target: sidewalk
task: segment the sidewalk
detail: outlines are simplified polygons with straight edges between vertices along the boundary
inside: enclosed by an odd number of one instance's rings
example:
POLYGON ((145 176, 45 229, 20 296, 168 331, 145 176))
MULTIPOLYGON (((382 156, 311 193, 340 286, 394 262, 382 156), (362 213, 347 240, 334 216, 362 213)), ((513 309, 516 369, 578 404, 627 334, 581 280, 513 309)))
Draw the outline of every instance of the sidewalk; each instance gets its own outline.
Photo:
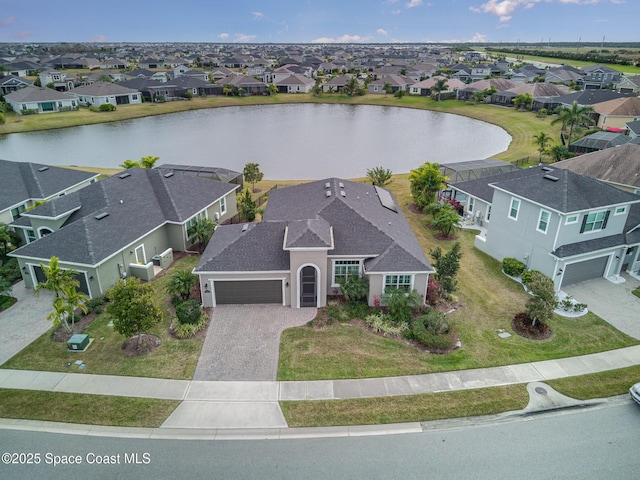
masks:
POLYGON ((82 374, 0 369, 0 388, 35 390, 178 400, 182 402, 160 429, 280 429, 288 427, 279 406, 279 401, 363 398, 454 391, 523 383, 538 382, 622 368, 640 364, 640 345, 589 355, 499 367, 409 376, 346 380, 306 381, 292 382, 192 381, 82 374))

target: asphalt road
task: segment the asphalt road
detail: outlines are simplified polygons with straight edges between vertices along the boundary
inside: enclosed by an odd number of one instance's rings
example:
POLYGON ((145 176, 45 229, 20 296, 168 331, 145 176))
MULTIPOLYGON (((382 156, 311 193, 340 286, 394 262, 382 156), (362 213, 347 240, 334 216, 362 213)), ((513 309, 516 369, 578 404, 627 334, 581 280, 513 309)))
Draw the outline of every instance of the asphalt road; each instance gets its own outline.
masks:
POLYGON ((600 479, 637 478, 640 467, 638 436, 640 425, 640 408, 626 399, 604 407, 535 416, 492 424, 467 421, 425 425, 425 432, 418 434, 341 438, 318 438, 297 440, 231 441, 157 440, 94 437, 0 430, 0 453, 4 454, 0 468, 0 479, 159 479, 172 478, 277 479, 331 478, 368 479, 558 479, 600 479), (15 461, 35 461, 35 453, 39 454, 39 464, 23 465, 5 465, 6 453, 12 454, 15 461), (80 463, 71 465, 53 463, 72 460, 80 463))

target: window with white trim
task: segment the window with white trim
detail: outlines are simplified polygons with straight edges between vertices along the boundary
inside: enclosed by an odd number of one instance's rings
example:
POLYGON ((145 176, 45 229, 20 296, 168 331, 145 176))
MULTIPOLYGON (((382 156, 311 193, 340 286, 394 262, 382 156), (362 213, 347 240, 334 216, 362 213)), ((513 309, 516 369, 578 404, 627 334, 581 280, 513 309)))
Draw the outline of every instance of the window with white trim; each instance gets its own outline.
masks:
POLYGON ((549 212, 545 210, 540 210, 539 218, 538 221, 537 230, 541 232, 546 234, 547 233, 550 217, 550 212, 549 212))
POLYGON ((32 229, 25 229, 25 234, 27 241, 27 243, 31 243, 35 241, 36 240, 36 236, 34 230, 32 229))
POLYGON ((187 221, 185 225, 186 229, 186 234, 188 240, 189 237, 188 231, 198 222, 205 218, 206 218, 206 211, 203 210, 187 221))
POLYGON ((385 275, 384 292, 388 292, 393 289, 398 289, 403 291, 407 293, 411 291, 412 285, 412 275, 385 275))
POLYGON ((472 213, 474 209, 474 205, 475 201, 474 197, 469 197, 468 204, 468 212, 471 213, 472 213))
POLYGON ((578 221, 579 216, 577 215, 571 215, 566 218, 565 225, 568 225, 577 223, 578 221))
POLYGON ((24 204, 19 206, 12 209, 11 210, 11 214, 14 221, 19 219, 20 217, 21 219, 21 214, 25 211, 26 207, 26 205, 24 204))
POLYGON ((511 201, 509 213, 509 218, 516 220, 517 220, 519 211, 520 204, 520 200, 513 198, 512 197, 511 201))
POLYGON ((620 215, 626 213, 626 206, 622 206, 620 207, 616 207, 615 212, 614 210, 614 215, 620 215))
POLYGON ((608 217, 608 211, 599 211, 590 213, 584 217, 583 224, 581 229, 581 233, 594 232, 603 230, 606 226, 607 221, 608 217))
POLYGON ((486 222, 489 222, 490 220, 491 215, 492 205, 488 205, 487 209, 486 218, 486 222))
POLYGON ((333 265, 333 286, 338 285, 342 282, 346 281, 349 277, 360 277, 362 273, 361 264, 360 260, 334 260, 333 265))
POLYGON ((223 196, 220 200, 220 211, 221 215, 224 215, 227 211, 226 202, 226 198, 224 197, 223 196))

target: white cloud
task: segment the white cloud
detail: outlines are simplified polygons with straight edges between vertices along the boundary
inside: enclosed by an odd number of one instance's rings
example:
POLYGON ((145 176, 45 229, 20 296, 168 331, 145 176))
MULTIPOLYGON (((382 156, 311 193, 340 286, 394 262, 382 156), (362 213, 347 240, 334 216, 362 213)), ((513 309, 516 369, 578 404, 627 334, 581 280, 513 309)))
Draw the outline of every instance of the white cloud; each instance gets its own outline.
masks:
POLYGON ((108 37, 104 35, 100 34, 96 34, 89 39, 89 42, 106 42, 108 39, 108 37))
POLYGON ((255 20, 259 20, 263 18, 264 18, 264 14, 260 12, 251 12, 252 15, 255 20))
POLYGON ((388 34, 389 33, 385 30, 381 28, 376 31, 378 34, 386 37, 388 34))
POLYGON ((348 35, 346 34, 338 38, 328 37, 321 37, 312 41, 311 43, 364 43, 370 41, 372 37, 364 37, 357 35, 348 35))
POLYGON ((399 15, 401 12, 401 10, 395 10, 391 12, 391 13, 395 15, 399 15))
POLYGON ((478 33, 474 33, 476 34, 468 41, 475 43, 483 43, 487 42, 487 36, 483 34, 478 33))
POLYGON ((0 21, 0 27, 8 26, 9 25, 15 22, 16 18, 14 17, 8 17, 1 20, 0 21))
POLYGON ((249 35, 241 33, 238 33, 234 35, 234 42, 244 43, 249 42, 250 42, 256 38, 256 36, 254 35, 249 35))
POLYGON ((537 4, 542 2, 549 3, 556 3, 578 5, 592 5, 605 2, 615 4, 625 3, 627 0, 489 0, 478 7, 470 6, 468 9, 476 13, 488 13, 499 17, 500 22, 507 22, 512 18, 512 14, 520 8, 525 9, 531 9, 537 4))
POLYGON ((225 40, 228 39, 230 35, 227 33, 222 33, 218 35, 218 38, 223 39, 221 40, 225 40))
POLYGON ((417 7, 422 5, 423 1, 424 0, 410 0, 409 2, 405 4, 405 7, 408 9, 417 7))

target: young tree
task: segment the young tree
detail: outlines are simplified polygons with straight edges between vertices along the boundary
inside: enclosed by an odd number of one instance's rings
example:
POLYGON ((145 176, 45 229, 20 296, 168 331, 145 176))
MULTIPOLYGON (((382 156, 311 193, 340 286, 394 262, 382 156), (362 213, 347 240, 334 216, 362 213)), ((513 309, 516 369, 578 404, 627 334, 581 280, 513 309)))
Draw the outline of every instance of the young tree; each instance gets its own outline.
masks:
POLYGON ((60 267, 58 257, 52 256, 47 267, 41 263, 40 266, 46 278, 45 282, 38 283, 34 289, 37 296, 41 290, 48 290, 54 294, 53 311, 48 318, 53 320, 55 326, 62 324, 66 332, 71 333, 72 329, 68 322, 69 318, 73 319, 73 313, 75 309, 82 306, 89 298, 82 293, 78 292, 79 282, 76 277, 78 272, 72 269, 64 269, 60 267))
POLYGON ((392 182, 392 174, 391 170, 385 168, 381 167, 375 167, 371 169, 367 169, 366 173, 367 177, 372 183, 372 185, 383 187, 388 184, 392 182))
POLYGON ((554 311, 558 305, 554 285, 552 280, 539 272, 533 271, 531 279, 525 284, 532 294, 527 302, 526 306, 528 314, 532 321, 532 326, 535 326, 537 322, 546 323, 553 315, 554 311))
POLYGON ((124 169, 139 168, 146 168, 150 169, 154 167, 155 163, 159 160, 160 157, 150 155, 141 158, 140 161, 135 161, 127 159, 122 163, 118 165, 124 169))
POLYGON ((237 200, 238 212, 241 218, 246 221, 251 222, 255 220, 256 215, 259 211, 255 202, 252 197, 251 191, 249 189, 245 189, 242 193, 237 195, 237 200))
POLYGON ((0 266, 7 258, 7 254, 19 245, 19 239, 13 231, 7 224, 0 222, 0 266))
POLYGON ((543 155, 547 153, 547 149, 548 145, 552 140, 551 136, 546 133, 541 131, 540 133, 533 136, 533 143, 538 146, 538 150, 540 154, 539 161, 541 164, 543 155))
POLYGON ((483 103, 485 98, 485 93, 482 91, 474 91, 472 95, 472 99, 475 106, 478 102, 479 102, 483 103))
POLYGON ((187 230, 187 234, 191 242, 198 245, 199 252, 202 253, 206 247, 214 232, 217 225, 214 221, 208 218, 204 218, 197 221, 187 230))
POLYGON ((571 158, 575 155, 566 147, 567 146, 562 145, 555 145, 549 149, 549 153, 555 163, 556 162, 566 159, 571 158))
POLYGON ((424 299, 422 299, 416 290, 408 292, 398 288, 392 288, 382 294, 382 300, 388 308, 391 316, 394 322, 399 323, 405 322, 409 323, 411 319, 411 309, 419 307, 424 303, 424 299))
POLYGON ((418 168, 411 171, 409 178, 412 195, 417 206, 421 210, 431 203, 435 202, 437 192, 445 188, 447 179, 440 171, 440 165, 437 163, 432 163, 426 162, 418 168))
POLYGON ((434 219, 432 223, 433 227, 439 230, 442 234, 447 236, 451 234, 452 230, 460 226, 460 217, 454 207, 448 203, 444 203, 434 215, 434 219))
POLYGON ((533 97, 529 92, 524 94, 519 94, 513 99, 516 110, 530 110, 533 103, 533 97))
POLYGON ((385 93, 385 97, 386 99, 387 95, 393 92, 393 87, 390 82, 385 82, 383 86, 383 90, 385 93))
POLYGON ((439 246, 429 252, 435 263, 434 267, 436 271, 434 275, 436 281, 440 284, 442 289, 445 294, 451 294, 456 290, 457 284, 456 276, 460 267, 460 260, 462 255, 460 242, 455 242, 450 251, 444 254, 439 246))
POLYGON ((135 276, 127 279, 120 279, 117 284, 107 291, 109 302, 105 311, 113 318, 114 330, 118 333, 127 337, 138 336, 137 344, 139 348, 142 340, 142 334, 161 321, 162 317, 162 311, 155 303, 153 299, 153 284, 143 284, 135 276))
POLYGON ((252 184, 252 191, 256 192, 255 191, 255 184, 263 179, 264 173, 260 171, 259 164, 250 162, 245 165, 243 170, 244 180, 252 184))
POLYGON ((406 91, 401 89, 399 89, 394 93, 394 97, 401 99, 402 98, 406 95, 406 91))
POLYGON ((188 270, 178 270, 171 275, 166 286, 166 290, 169 295, 180 297, 183 301, 188 299, 193 288, 198 281, 198 276, 188 270))

